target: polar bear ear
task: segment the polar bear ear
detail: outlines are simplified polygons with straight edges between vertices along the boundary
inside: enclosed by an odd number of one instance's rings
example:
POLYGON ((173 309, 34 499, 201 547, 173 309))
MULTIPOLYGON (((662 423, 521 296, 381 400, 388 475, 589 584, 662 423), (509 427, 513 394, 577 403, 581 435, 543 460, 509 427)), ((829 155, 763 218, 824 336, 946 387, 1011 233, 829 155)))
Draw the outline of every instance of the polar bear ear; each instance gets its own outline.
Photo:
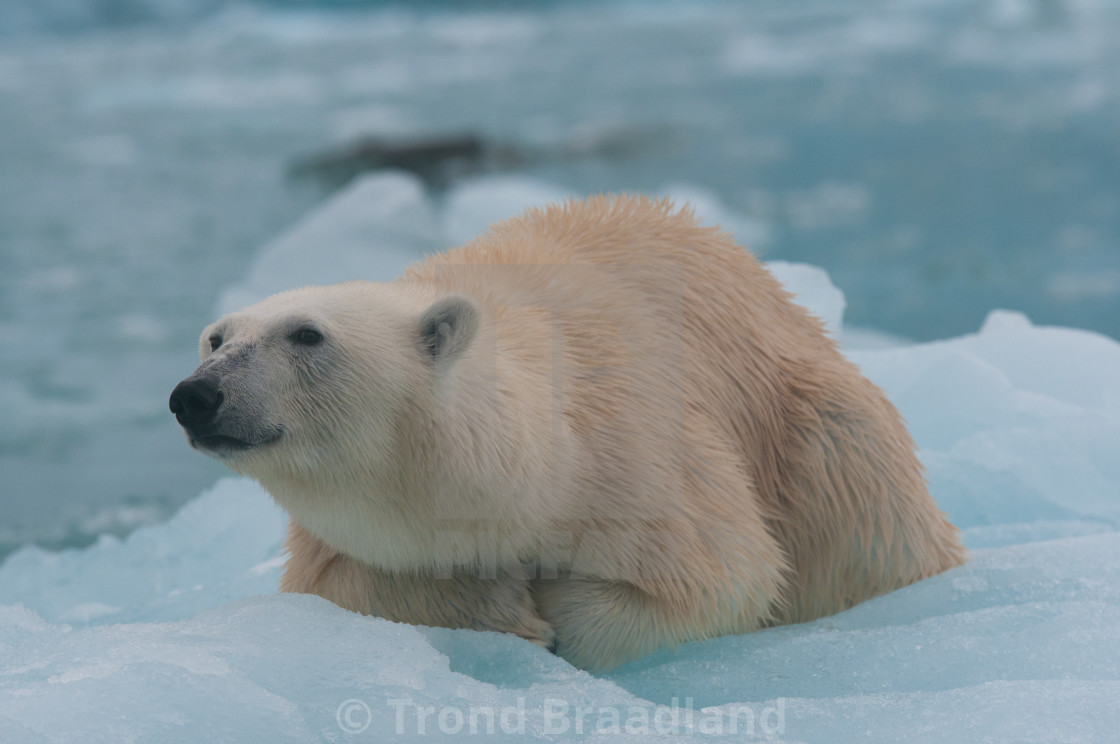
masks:
POLYGON ((425 310, 420 320, 420 339, 421 347, 437 364, 447 364, 469 346, 477 330, 480 320, 480 312, 472 299, 459 295, 450 295, 436 301, 425 310))

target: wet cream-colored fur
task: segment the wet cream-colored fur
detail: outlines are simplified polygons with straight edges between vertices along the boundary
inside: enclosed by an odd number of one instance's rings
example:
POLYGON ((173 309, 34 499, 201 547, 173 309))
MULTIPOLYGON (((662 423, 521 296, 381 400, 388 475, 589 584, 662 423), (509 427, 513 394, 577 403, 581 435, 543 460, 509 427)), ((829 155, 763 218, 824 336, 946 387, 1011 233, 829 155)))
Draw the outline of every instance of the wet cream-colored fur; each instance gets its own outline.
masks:
POLYGON ((463 247, 419 262, 394 283, 354 283, 286 292, 217 322, 202 334, 203 368, 220 371, 232 426, 280 434, 260 446, 217 454, 232 467, 258 479, 292 516, 283 591, 317 593, 348 609, 411 623, 512 632, 548 647, 581 668, 606 669, 666 646, 823 616, 955 566, 966 558, 957 534, 927 492, 912 441, 896 410, 748 252, 665 201, 602 197, 528 212, 463 247), (293 329, 313 327, 322 341, 295 345, 293 329))

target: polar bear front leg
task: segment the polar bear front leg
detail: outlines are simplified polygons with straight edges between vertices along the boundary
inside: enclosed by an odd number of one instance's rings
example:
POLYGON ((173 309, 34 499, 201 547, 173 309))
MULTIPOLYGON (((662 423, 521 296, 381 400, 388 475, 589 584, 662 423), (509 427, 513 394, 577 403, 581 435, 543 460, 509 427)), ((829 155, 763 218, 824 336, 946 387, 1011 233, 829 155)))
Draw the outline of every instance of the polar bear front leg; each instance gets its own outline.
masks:
POLYGON ((366 564, 336 550, 292 521, 287 543, 290 554, 280 588, 284 592, 316 594, 348 610, 408 624, 512 633, 551 651, 555 651, 555 632, 537 613, 527 577, 506 573, 487 579, 456 571, 447 579, 421 573, 409 574, 391 572, 366 564))
POLYGON ((591 671, 605 671, 663 648, 671 648, 682 643, 714 637, 729 632, 744 632, 755 628, 741 619, 704 617, 708 614, 695 603, 690 608, 653 595, 626 581, 586 577, 533 581, 533 591, 540 614, 556 631, 556 654, 578 667, 591 671))

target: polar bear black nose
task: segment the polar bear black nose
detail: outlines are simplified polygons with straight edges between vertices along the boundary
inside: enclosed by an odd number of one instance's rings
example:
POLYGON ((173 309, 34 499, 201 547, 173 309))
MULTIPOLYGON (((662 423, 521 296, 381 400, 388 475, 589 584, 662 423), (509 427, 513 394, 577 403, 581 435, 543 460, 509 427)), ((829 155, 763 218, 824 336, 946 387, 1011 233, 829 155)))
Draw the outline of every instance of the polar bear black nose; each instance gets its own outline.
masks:
POLYGON ((224 395, 219 389, 220 377, 212 372, 192 376, 180 382, 172 392, 169 402, 170 409, 180 424, 185 427, 193 427, 207 423, 214 418, 224 399, 224 395))

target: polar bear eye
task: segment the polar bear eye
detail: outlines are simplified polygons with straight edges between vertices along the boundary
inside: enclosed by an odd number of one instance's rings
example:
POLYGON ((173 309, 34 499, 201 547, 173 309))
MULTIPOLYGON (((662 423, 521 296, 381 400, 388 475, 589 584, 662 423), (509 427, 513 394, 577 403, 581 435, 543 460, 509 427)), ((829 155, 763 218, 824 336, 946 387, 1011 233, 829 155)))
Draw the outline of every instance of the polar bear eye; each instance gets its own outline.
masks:
POLYGON ((213 334, 209 338, 210 347, 212 352, 217 350, 222 344, 223 340, 221 336, 217 334, 213 334))
POLYGON ((304 328, 296 331, 291 338, 292 342, 298 345, 309 346, 313 346, 319 344, 323 339, 322 334, 314 329, 308 328, 304 328))

